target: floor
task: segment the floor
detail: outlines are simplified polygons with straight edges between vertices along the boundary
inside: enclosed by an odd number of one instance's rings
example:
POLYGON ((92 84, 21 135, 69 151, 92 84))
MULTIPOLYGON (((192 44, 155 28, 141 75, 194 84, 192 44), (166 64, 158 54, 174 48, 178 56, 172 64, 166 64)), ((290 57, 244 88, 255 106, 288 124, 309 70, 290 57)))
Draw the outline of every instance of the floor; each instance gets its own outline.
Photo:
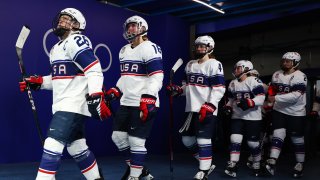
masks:
MULTIPOLYGON (((155 179, 164 180, 185 180, 192 179, 195 174, 196 174, 198 165, 196 161, 187 154, 175 154, 172 165, 173 169, 172 174, 170 171, 170 164, 169 157, 164 155, 149 155, 146 163, 155 179)), ((277 167, 276 175, 272 177, 255 177, 251 175, 251 171, 246 167, 245 162, 247 156, 244 153, 240 162, 240 167, 238 173, 238 177, 234 179, 269 179, 282 180, 291 179, 291 171, 294 164, 294 154, 285 154, 279 159, 277 167)), ((24 163, 22 164, 12 164, 0 165, 0 180, 30 180, 35 179, 38 163, 24 163)), ((102 169, 105 179, 110 180, 119 180, 125 170, 125 164, 121 161, 122 157, 117 156, 107 157, 98 158, 98 164, 102 169)), ((83 180, 85 179, 80 172, 73 160, 63 160, 62 164, 56 177, 57 180, 83 180)), ((320 176, 320 154, 308 159, 305 165, 304 177, 300 179, 318 179, 320 176)), ((224 175, 224 169, 227 159, 227 155, 221 155, 217 154, 215 160, 216 168, 209 177, 209 179, 233 179, 224 175)))

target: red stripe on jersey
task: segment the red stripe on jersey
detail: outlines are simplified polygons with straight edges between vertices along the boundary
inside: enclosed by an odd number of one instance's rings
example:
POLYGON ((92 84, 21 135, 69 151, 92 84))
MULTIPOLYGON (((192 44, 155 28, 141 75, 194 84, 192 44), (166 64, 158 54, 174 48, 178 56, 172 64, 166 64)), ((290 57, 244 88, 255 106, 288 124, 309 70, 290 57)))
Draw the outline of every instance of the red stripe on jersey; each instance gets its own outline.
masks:
POLYGON ((196 86, 203 87, 208 87, 210 86, 197 84, 190 83, 186 85, 196 86))
POLYGON ((56 174, 56 171, 50 171, 39 168, 38 171, 46 174, 56 174))
POLYGON ((143 167, 144 166, 131 165, 130 166, 130 167, 138 169, 142 169, 143 167))
POLYGON ((76 77, 77 76, 84 76, 84 74, 78 74, 75 76, 60 76, 52 77, 52 80, 61 79, 72 79, 76 77))
POLYGON ((55 76, 57 77, 52 77, 52 80, 61 79, 72 79, 76 76, 55 76))
POLYGON ((83 173, 85 173, 93 168, 96 164, 96 160, 91 164, 93 165, 91 165, 87 168, 81 171, 83 173))
POLYGON ((84 72, 85 72, 93 66, 98 63, 99 63, 99 60, 96 60, 90 64, 85 68, 84 67, 84 72))
POLYGON ((211 157, 201 157, 203 158, 199 158, 199 160, 211 160, 213 158, 211 157))
POLYGON ((133 76, 147 76, 147 74, 142 74, 128 73, 121 73, 121 76, 126 76, 124 75, 133 76))
POLYGON ((149 76, 151 76, 155 74, 162 73, 164 72, 161 70, 157 70, 159 71, 155 71, 149 74, 149 76))
POLYGON ((212 87, 224 87, 225 89, 225 85, 221 84, 217 85, 213 85, 212 87))

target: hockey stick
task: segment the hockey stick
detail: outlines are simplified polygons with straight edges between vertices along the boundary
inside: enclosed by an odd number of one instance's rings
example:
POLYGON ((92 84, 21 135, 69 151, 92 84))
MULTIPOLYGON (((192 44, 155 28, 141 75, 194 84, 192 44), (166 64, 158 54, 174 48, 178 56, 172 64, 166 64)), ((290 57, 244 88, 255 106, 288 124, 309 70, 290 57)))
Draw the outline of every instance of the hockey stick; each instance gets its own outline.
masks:
MULTIPOLYGON (((22 77, 25 81, 26 76, 27 77, 24 65, 23 64, 22 54, 22 50, 26 40, 28 37, 30 32, 30 28, 27 26, 23 26, 16 43, 16 50, 18 58, 19 65, 22 77)), ((34 120, 37 130, 40 140, 42 145, 44 145, 44 141, 42 133, 39 122, 39 120, 35 105, 34 100, 32 96, 30 88, 28 82, 27 84, 27 88, 26 88, 30 104, 33 112, 34 120)))
MULTIPOLYGON (((169 131, 169 142, 170 164, 171 180, 172 178, 173 168, 172 164, 173 160, 173 144, 172 139, 173 121, 173 96, 170 96, 169 98, 170 106, 170 114, 169 131)), ((169 84, 172 85, 173 79, 174 74, 179 67, 183 64, 183 60, 180 58, 179 58, 172 68, 170 72, 170 79, 169 84)))

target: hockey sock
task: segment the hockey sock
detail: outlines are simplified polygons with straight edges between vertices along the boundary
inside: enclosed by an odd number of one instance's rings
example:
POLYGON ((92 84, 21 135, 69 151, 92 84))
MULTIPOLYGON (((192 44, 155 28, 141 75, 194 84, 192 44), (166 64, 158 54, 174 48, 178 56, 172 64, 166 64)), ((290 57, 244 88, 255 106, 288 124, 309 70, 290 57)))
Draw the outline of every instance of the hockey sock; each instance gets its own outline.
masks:
POLYGON ((56 140, 52 138, 48 137, 45 141, 44 146, 43 153, 38 172, 36 179, 54 179, 56 173, 60 165, 61 158, 64 147, 64 145, 56 140))
POLYGON ((238 162, 240 158, 241 143, 243 138, 243 135, 239 134, 232 134, 230 137, 231 144, 230 145, 230 161, 238 162))
POLYGON ((260 147, 259 143, 260 145, 259 141, 249 141, 247 142, 250 149, 250 150, 252 157, 253 162, 257 162, 261 161, 261 151, 260 147))
POLYGON ((204 171, 205 170, 209 170, 210 167, 212 162, 212 146, 211 139, 206 139, 198 138, 197 140, 199 148, 199 169, 204 171))
POLYGON ((119 150, 122 156, 124 156, 126 162, 130 167, 130 149, 128 139, 128 134, 127 132, 115 131, 114 131, 112 135, 112 139, 114 143, 115 143, 119 150))
POLYGON ((283 128, 279 129, 274 130, 273 135, 272 141, 271 144, 271 148, 270 157, 276 159, 278 159, 279 156, 281 151, 286 134, 286 130, 283 128))
POLYGON ((291 137, 292 143, 294 144, 295 150, 296 162, 302 162, 302 164, 305 160, 305 149, 304 142, 304 138, 303 136, 301 137, 291 137))
POLYGON ((131 153, 130 162, 130 176, 134 177, 138 177, 141 175, 144 164, 145 159, 147 152, 146 148, 145 147, 145 139, 140 138, 136 137, 129 136, 129 140, 131 153))
POLYGON ((67 147, 67 149, 69 153, 74 159, 78 165, 82 173, 86 178, 87 179, 96 179, 100 178, 98 167, 94 154, 89 150, 87 145, 85 139, 80 139, 71 143, 71 145, 67 147))

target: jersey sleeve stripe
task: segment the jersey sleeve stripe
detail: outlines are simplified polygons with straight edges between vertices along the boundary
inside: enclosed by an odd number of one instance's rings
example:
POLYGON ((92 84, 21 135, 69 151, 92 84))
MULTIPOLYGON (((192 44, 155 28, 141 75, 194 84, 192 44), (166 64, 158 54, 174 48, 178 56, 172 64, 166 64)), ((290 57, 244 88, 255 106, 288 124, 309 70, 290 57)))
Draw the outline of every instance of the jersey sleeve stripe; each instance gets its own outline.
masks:
POLYGON ((90 64, 85 68, 84 67, 84 72, 85 72, 93 66, 98 63, 99 63, 99 60, 96 60, 90 64))
POLYGON ((155 74, 162 73, 164 72, 162 70, 158 70, 158 71, 153 72, 148 75, 151 76, 155 74))
POLYGON ((149 75, 159 71, 163 71, 163 66, 162 59, 160 58, 154 58, 146 62, 146 68, 147 72, 149 75))
POLYGON ((292 91, 296 91, 305 92, 306 90, 306 86, 303 84, 297 84, 292 86, 292 91))
POLYGON ((91 48, 87 47, 86 48, 79 50, 75 55, 73 59, 75 61, 78 57, 78 55, 87 50, 91 50, 89 49, 91 48))
POLYGON ((222 75, 215 75, 217 76, 213 76, 209 77, 209 83, 211 86, 215 86, 219 85, 217 86, 224 85, 225 83, 224 76, 222 75))
POLYGON ((253 88, 252 92, 254 95, 263 94, 264 94, 264 88, 260 85, 258 86, 254 88, 253 88))

